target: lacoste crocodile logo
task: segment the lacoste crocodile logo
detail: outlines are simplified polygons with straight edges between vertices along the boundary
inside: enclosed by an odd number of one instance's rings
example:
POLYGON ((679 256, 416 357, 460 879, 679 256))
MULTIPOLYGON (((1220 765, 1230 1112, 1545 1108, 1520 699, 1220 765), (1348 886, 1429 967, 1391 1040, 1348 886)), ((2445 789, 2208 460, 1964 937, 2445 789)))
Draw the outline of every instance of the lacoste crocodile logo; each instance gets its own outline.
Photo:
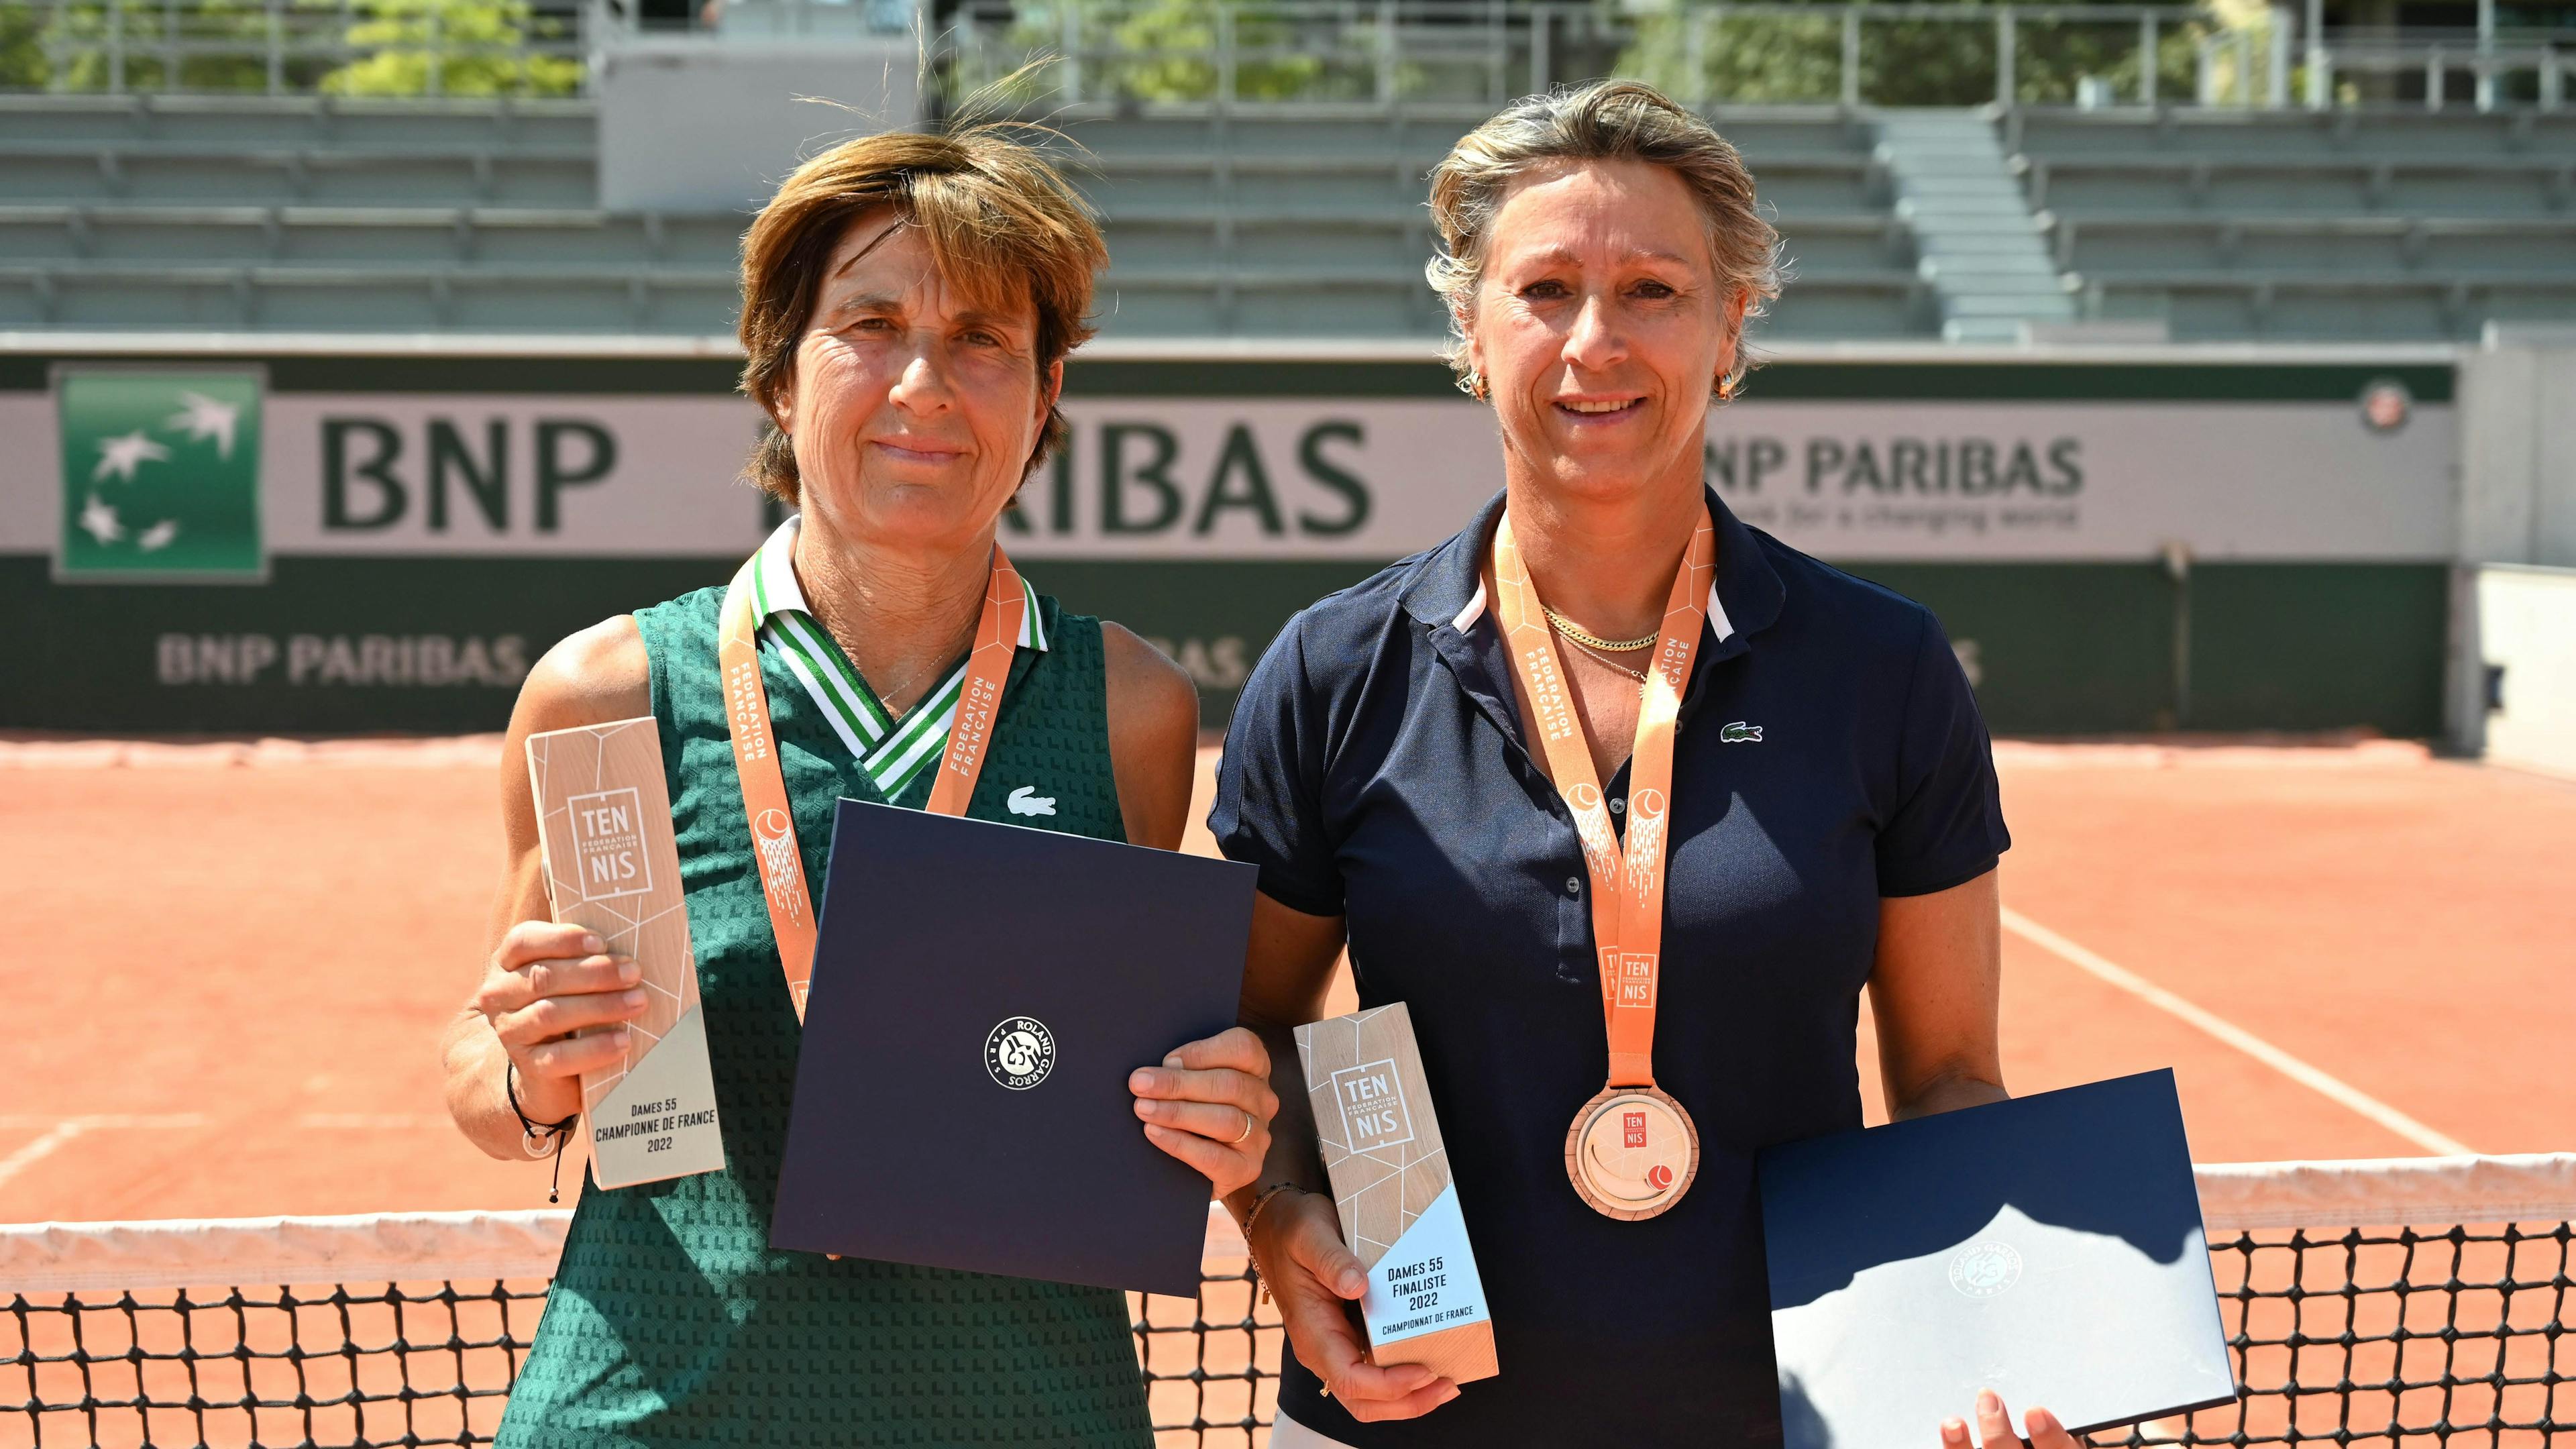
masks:
POLYGON ((1763 730, 1761 726, 1738 721, 1729 723, 1722 728, 1719 738, 1722 743, 1763 742, 1763 730))
POLYGON ((1014 815, 1031 816, 1052 816, 1056 813, 1054 797, 1035 796, 1033 786, 1021 786, 1010 792, 1006 799, 1006 806, 1014 815))

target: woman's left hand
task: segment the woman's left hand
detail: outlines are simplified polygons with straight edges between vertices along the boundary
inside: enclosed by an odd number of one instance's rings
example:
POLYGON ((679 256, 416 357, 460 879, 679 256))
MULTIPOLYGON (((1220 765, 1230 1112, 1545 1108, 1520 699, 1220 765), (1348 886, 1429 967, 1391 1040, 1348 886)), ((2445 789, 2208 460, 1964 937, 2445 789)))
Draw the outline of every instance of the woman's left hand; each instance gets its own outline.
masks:
MULTIPOLYGON (((1975 1443, 1985 1449, 2012 1449, 2023 1436, 2013 1428, 2010 1414, 1996 1392, 1981 1389, 1977 1397, 1975 1411, 1977 1429, 1975 1443)), ((2082 1449, 2078 1442, 2048 1409, 2033 1407, 2023 1417, 2029 1449, 2082 1449)), ((1942 1421, 1940 1432, 1944 1449, 1972 1449, 1967 1422, 1955 1418, 1942 1421)))
POLYGON ((1166 1056, 1160 1067, 1136 1069, 1129 1078, 1137 1112, 1149 1141, 1208 1177, 1218 1198, 1256 1181, 1269 1149, 1269 1127, 1278 1103, 1268 1084, 1270 1061, 1260 1038, 1248 1029, 1236 1026, 1209 1038, 1187 1043, 1166 1056))

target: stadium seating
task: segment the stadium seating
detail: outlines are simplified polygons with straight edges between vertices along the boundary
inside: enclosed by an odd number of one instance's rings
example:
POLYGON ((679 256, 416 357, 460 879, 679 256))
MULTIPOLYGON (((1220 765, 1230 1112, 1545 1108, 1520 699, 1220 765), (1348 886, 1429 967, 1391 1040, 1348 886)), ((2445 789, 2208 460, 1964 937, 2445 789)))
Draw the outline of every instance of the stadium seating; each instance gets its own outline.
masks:
MULTIPOLYGON (((739 214, 612 214, 597 207, 596 112, 587 101, 0 95, 0 327, 725 333, 732 324, 739 214)), ((2576 113, 2018 108, 1992 119, 2043 238, 2052 263, 2082 318, 2154 322, 2176 338, 2398 339, 2471 338, 2488 318, 2576 319, 2576 113)), ((1113 262, 1101 303, 1109 336, 1434 336, 1444 320, 1420 273, 1432 248, 1423 177, 1484 106, 1269 105, 1252 110, 1070 108, 1048 117, 1079 144, 1064 156, 1105 215, 1113 262)), ((1750 162, 1782 232, 1794 280, 1761 333, 1782 340, 1938 337, 1944 308, 1913 215, 1898 207, 1880 120, 1832 107, 1743 107, 1713 113, 1750 162)))
MULTIPOLYGON (((1138 115, 1063 113, 1054 119, 1086 152, 1070 158, 1076 176, 1106 214, 1112 259, 1108 329, 1122 335, 1406 335, 1438 332, 1443 316, 1421 277, 1432 246, 1424 177, 1458 137, 1489 114, 1484 107, 1364 107, 1267 108, 1257 119, 1217 114, 1138 115)), ((1718 114, 1718 125, 1748 154, 1763 198, 1775 208, 1800 281, 1769 322, 1769 336, 1910 336, 1927 330, 1929 315, 1905 230, 1894 220, 1866 129, 1830 109, 1718 114)))
POLYGON ((2161 320, 2175 338, 2470 339, 2488 319, 2576 319, 2576 113, 2443 111, 2233 112, 2019 110, 2002 117, 2003 140, 2050 241, 2054 259, 2089 317, 2161 320))
POLYGON ((595 209, 595 115, 587 102, 399 102, 293 97, 0 96, 0 325, 129 328, 725 331, 730 326, 738 217, 610 216, 595 209))
MULTIPOLYGON (((0 327, 729 332, 739 215, 614 215, 596 208, 596 114, 587 102, 0 95, 0 327)), ((1101 300, 1112 335, 1435 335, 1443 318, 1420 273, 1431 248, 1423 176, 1483 108, 1275 107, 1255 120, 1213 112, 1125 116, 1109 109, 1051 116, 1086 149, 1067 160, 1106 215, 1114 266, 1101 300)), ((1823 109, 1719 116, 1746 151, 1785 232, 1799 282, 1767 325, 1772 336, 1865 337, 1921 334, 1930 315, 1905 228, 1893 218, 1865 125, 1823 109)))
POLYGON ((587 206, 594 186, 595 127, 591 107, 579 102, 355 102, 324 97, 52 96, 0 94, 0 201, 534 205, 587 206))

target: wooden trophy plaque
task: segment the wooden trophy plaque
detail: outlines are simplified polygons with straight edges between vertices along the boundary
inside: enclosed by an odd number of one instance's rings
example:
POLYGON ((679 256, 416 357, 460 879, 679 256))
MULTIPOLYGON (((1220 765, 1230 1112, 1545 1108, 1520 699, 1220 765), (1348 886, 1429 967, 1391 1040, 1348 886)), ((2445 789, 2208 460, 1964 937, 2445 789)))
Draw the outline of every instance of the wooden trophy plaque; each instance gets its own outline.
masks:
POLYGON ((1345 1239, 1369 1274, 1361 1311, 1374 1363, 1421 1364, 1461 1384, 1498 1374, 1494 1336, 1406 1006, 1397 1003, 1300 1027, 1295 1032, 1315 1123, 1345 1239))
POLYGON ((724 1153, 656 721, 646 718, 530 735, 526 744, 553 920, 590 928, 613 954, 634 957, 649 1001, 643 1016, 631 1022, 630 1047, 619 1065, 583 1076, 582 1095, 595 1181, 603 1188, 618 1188, 722 1169, 724 1153))

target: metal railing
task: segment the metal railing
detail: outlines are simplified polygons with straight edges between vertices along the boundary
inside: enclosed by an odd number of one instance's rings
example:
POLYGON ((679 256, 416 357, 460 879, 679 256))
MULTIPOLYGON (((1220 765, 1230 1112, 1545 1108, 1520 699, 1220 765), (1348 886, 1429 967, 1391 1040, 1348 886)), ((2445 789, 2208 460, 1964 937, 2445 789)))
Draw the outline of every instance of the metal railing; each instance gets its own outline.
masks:
MULTIPOLYGON (((2181 4, 1776 3, 1526 0, 965 0, 930 41, 938 89, 953 98, 1006 83, 1027 103, 1245 107, 1278 103, 1493 104, 1558 83, 1617 73, 1645 79, 1694 104, 2199 106, 2279 109, 2377 102, 2421 85, 2423 107, 2567 106, 2576 69, 2576 37, 2563 32, 2392 30, 2310 33, 2285 5, 2230 25, 2209 10, 2181 4)), ((64 92, 216 92, 414 95, 579 95, 592 88, 596 53, 645 32, 631 0, 0 0, 0 90, 64 92)), ((836 38, 900 34, 919 0, 715 0, 691 4, 671 27, 718 45, 735 36, 836 38)))
POLYGON ((942 40, 959 85, 989 84, 1046 55, 1057 59, 1040 83, 1058 103, 1246 100, 1453 101, 1491 104, 1559 82, 1606 74, 1638 75, 1693 103, 1972 104, 1988 101, 2073 102, 2088 77, 2148 103, 2193 95, 2197 49, 2219 33, 2208 13, 2187 5, 2034 5, 1709 3, 1632 14, 1589 4, 1508 4, 1495 0, 1267 0, 1047 0, 1047 4, 980 0, 963 8, 942 40))
POLYGON ((2576 78, 2576 34, 2411 28, 2337 37, 2331 31, 2308 48, 2305 57, 2305 100, 2313 108, 2324 109, 2336 103, 2338 76, 2348 73, 2421 79, 2425 108, 2438 111, 2453 105, 2451 77, 2465 74, 2471 80, 2468 103, 2479 112, 2497 109, 2517 78, 2531 79, 2531 104, 2552 111, 2566 104, 2572 78, 2576 78))
POLYGON ((0 0, 0 89, 60 93, 188 93, 446 95, 571 95, 584 89, 588 48, 578 15, 539 12, 526 0, 0 0))
POLYGON ((2576 35, 2412 31, 2308 35, 2286 4, 2234 25, 2195 5, 2134 4, 1732 3, 1716 0, 1653 7, 1493 0, 967 0, 938 41, 953 94, 1001 83, 1035 60, 1055 62, 1021 87, 1027 100, 1061 104, 1193 103, 1226 107, 1280 101, 1497 103, 1556 83, 1610 74, 1637 76, 1695 104, 1971 105, 1987 103, 2278 108, 2342 104, 2338 73, 2428 75, 2427 107, 2459 103, 2444 77, 2474 73, 2473 105, 2565 105, 2576 35))
POLYGON ((824 42, 909 37, 920 33, 927 0, 689 0, 685 6, 670 6, 647 18, 635 0, 580 0, 594 42, 608 46, 643 37, 693 36, 716 41, 802 39, 824 42))

